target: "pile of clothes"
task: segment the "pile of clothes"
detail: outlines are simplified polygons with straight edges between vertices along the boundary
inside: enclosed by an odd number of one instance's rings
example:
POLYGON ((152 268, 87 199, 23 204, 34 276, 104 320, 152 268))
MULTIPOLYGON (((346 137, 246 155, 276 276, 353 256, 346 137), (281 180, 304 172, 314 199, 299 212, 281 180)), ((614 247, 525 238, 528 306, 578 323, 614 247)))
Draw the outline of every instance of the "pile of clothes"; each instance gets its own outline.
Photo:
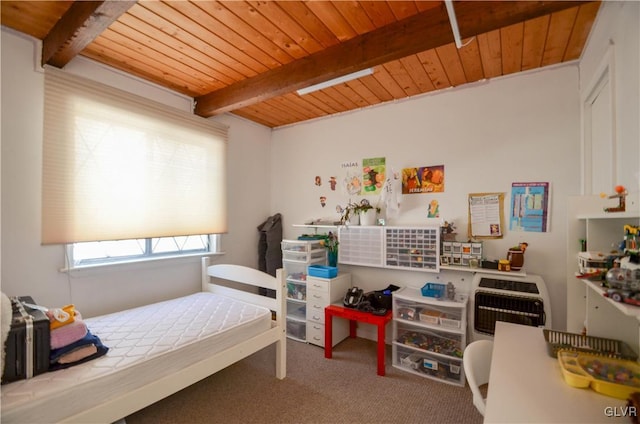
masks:
POLYGON ((49 318, 50 322, 50 371, 66 368, 86 362, 104 355, 108 352, 108 347, 104 346, 98 336, 91 333, 91 332, 83 320, 79 311, 75 310, 74 305, 68 305, 62 308, 46 310, 46 314, 49 318))

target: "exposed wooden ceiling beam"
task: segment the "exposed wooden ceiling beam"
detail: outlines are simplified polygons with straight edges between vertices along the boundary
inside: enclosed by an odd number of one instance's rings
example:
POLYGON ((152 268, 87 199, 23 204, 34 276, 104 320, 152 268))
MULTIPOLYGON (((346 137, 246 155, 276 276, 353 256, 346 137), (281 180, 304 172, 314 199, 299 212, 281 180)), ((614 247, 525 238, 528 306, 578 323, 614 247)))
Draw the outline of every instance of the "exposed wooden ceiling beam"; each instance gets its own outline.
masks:
POLYGON ((75 1, 44 39, 42 49, 42 63, 62 68, 78 54, 110 25, 132 6, 136 4, 137 0, 107 0, 105 1, 75 1))
MULTIPOLYGON (((301 59, 196 98, 196 114, 206 117, 244 107, 321 82, 451 43, 454 39, 445 4, 370 32, 301 59)), ((580 5, 589 1, 455 1, 455 8, 461 36, 465 38, 484 33, 523 21, 580 5)))

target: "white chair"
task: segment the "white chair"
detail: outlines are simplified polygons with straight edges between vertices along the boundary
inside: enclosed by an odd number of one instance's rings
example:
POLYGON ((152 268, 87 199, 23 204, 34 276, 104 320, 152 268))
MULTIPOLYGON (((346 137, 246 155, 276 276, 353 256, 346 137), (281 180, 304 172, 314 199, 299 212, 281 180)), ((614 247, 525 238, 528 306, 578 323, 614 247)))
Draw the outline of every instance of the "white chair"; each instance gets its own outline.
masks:
POLYGON ((473 394, 473 404, 484 417, 486 401, 480 390, 480 386, 488 383, 489 379, 493 346, 493 341, 489 340, 478 340, 471 343, 465 348, 463 356, 463 365, 466 378, 473 394))

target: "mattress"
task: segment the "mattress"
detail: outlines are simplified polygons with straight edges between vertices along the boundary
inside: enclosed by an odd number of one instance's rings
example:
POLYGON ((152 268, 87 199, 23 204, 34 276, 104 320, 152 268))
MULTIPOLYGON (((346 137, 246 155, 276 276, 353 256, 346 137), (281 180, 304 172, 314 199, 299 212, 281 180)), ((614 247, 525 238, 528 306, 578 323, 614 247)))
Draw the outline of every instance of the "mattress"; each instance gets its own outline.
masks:
POLYGON ((109 347, 108 353, 100 358, 70 368, 42 374, 30 379, 3 385, 1 391, 2 423, 14 422, 29 423, 54 422, 87 409, 119 395, 123 389, 131 390, 177 371, 260 333, 269 330, 271 326, 271 312, 266 308, 206 292, 202 292, 180 298, 84 320, 90 331, 99 336, 105 346, 109 347))

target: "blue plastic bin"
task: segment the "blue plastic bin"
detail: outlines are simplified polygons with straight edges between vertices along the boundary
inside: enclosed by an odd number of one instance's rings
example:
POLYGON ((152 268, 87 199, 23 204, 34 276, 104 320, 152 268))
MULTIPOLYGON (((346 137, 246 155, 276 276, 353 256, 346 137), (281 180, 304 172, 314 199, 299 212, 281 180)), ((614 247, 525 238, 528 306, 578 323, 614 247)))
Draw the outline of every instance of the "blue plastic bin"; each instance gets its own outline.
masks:
POLYGON ((431 297, 435 298, 440 299, 444 298, 446 294, 446 285, 437 283, 426 283, 421 290, 423 296, 431 297))
POLYGON ((308 275, 311 276, 323 278, 333 278, 337 276, 338 272, 337 267, 328 266, 322 265, 308 265, 308 275))

